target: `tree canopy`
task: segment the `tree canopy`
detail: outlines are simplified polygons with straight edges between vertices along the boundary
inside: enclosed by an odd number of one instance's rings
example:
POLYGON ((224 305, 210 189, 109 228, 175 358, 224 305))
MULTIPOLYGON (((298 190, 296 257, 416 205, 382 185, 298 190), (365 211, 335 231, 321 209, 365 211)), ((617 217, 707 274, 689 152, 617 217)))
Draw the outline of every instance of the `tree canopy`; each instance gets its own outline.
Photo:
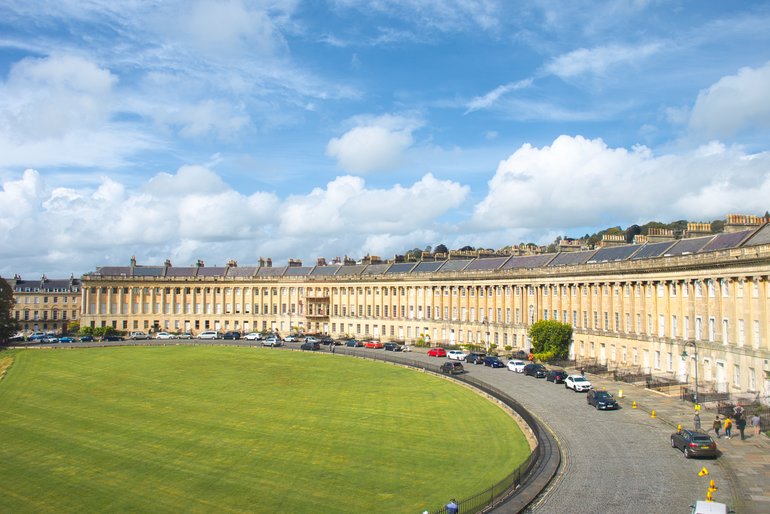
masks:
POLYGON ((570 343, 572 338, 572 325, 552 320, 541 320, 536 322, 530 327, 529 334, 532 344, 532 353, 534 358, 543 361, 558 358, 564 358, 568 356, 570 343))
POLYGON ((12 311, 14 303, 13 295, 13 291, 7 281, 0 277, 0 341, 5 341, 16 334, 18 330, 18 324, 12 315, 12 311))

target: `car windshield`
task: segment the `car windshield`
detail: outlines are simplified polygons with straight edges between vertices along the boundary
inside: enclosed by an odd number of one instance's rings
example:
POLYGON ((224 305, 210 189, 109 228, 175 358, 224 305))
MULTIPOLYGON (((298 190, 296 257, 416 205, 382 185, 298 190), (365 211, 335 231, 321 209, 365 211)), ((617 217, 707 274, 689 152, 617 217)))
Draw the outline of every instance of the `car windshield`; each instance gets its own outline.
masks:
POLYGON ((572 380, 575 382, 586 382, 588 381, 584 378, 580 376, 575 376, 577 377, 572 377, 572 380))
POLYGON ((612 395, 606 392, 597 392, 595 395, 597 399, 608 399, 612 398, 612 395))

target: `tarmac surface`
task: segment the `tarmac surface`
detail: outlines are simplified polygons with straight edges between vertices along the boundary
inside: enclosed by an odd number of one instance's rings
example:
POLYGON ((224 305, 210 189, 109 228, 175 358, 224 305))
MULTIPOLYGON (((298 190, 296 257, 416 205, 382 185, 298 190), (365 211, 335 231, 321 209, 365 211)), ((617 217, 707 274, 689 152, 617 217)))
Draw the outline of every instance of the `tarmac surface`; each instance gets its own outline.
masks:
MULTIPOLYGON (((716 459, 685 459, 681 452, 670 447, 670 436, 679 424, 692 429, 695 410, 691 403, 639 386, 615 381, 603 376, 585 374, 596 389, 606 389, 614 395, 621 407, 618 411, 598 411, 587 404, 584 393, 575 393, 562 386, 502 369, 466 364, 467 372, 512 396, 531 412, 557 439, 562 453, 562 464, 554 479, 525 512, 539 513, 562 512, 659 513, 691 512, 689 506, 698 500, 705 500, 710 481, 714 480, 717 489, 713 494, 714 501, 725 503, 738 514, 765 514, 770 512, 770 438, 762 434, 755 436, 749 427, 744 441, 735 428, 731 439, 716 439, 721 456, 716 459), (709 475, 698 476, 705 467, 709 475)), ((415 361, 439 364, 446 359, 429 357, 422 351, 400 354, 378 350, 337 347, 336 355, 387 356, 389 360, 415 361)), ((57 347, 162 344, 215 344, 253 346, 252 342, 240 341, 155 341, 51 345, 57 347)), ((702 427, 714 435, 710 427, 717 412, 703 408, 700 412, 702 427)), ((508 513, 504 503, 496 512, 508 513)), ((287 348, 298 348, 300 343, 288 343, 287 348)))

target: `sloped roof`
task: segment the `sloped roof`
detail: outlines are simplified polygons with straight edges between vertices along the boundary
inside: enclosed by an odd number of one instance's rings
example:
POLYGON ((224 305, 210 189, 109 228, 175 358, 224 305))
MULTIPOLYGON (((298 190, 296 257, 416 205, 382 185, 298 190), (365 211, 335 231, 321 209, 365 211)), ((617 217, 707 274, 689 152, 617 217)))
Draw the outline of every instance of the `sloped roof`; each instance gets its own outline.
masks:
POLYGON ((501 257, 483 258, 473 259, 464 269, 464 271, 472 271, 495 270, 500 268, 511 256, 499 256, 501 257))
POLYGON ((639 245, 623 245, 621 246, 601 248, 586 262, 591 263, 595 263, 627 260, 643 246, 639 245))
POLYGON ((632 257, 631 259, 636 260, 659 257, 665 253, 676 241, 662 241, 664 242, 648 243, 644 244, 632 257))
POLYGON ((415 262, 408 262, 406 263, 395 263, 390 266, 385 272, 385 274, 404 273, 408 273, 412 271, 416 267, 417 263, 415 262))
POLYGON ((596 250, 588 250, 590 251, 566 252, 562 252, 556 255, 547 265, 548 267, 568 265, 583 264, 587 262, 596 252, 596 250))

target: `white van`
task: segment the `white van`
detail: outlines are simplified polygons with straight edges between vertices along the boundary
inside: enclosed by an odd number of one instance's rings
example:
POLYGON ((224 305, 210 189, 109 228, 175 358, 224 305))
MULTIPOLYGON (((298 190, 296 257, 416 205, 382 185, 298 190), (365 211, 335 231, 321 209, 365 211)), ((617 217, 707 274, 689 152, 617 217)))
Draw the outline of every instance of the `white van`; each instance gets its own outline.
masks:
POLYGON ((218 331, 208 330, 209 331, 204 331, 199 333, 197 337, 199 339, 218 339, 219 337, 218 331))

